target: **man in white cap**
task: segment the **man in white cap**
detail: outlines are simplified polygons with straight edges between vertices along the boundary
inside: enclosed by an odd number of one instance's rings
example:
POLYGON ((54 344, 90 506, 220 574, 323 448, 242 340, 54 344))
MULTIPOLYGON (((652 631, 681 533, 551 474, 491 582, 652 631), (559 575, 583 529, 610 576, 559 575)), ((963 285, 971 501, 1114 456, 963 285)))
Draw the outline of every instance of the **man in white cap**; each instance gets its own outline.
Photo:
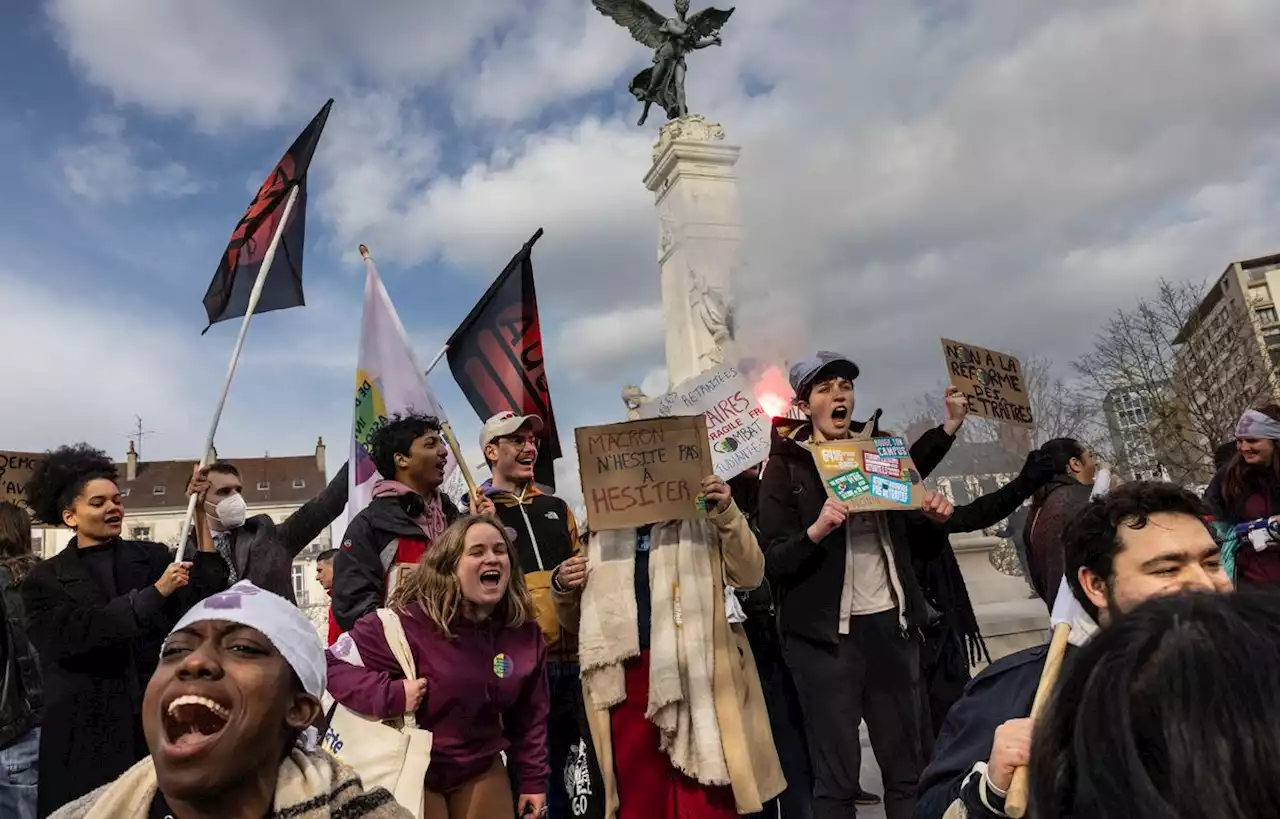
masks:
POLYGON ((576 708, 581 699, 576 634, 561 630, 557 613, 557 597, 561 607, 577 605, 586 579, 586 555, 573 556, 580 537, 574 515, 566 502, 540 489, 533 479, 544 424, 539 416, 505 411, 490 417, 481 430, 480 445, 493 477, 480 487, 510 533, 548 645, 548 672, 552 705, 548 728, 549 756, 554 772, 548 806, 551 819, 568 816, 568 796, 563 789, 566 778, 559 775, 568 759, 570 747, 582 740, 576 708))
POLYGON ((324 649, 313 625, 292 603, 245 580, 197 604, 178 623, 165 642, 159 666, 147 686, 143 703, 143 728, 151 755, 109 784, 56 811, 53 819, 130 819, 252 816, 309 819, 339 815, 362 819, 405 819, 412 816, 383 788, 364 790, 356 773, 322 751, 315 751, 312 723, 320 713, 326 675, 324 649))

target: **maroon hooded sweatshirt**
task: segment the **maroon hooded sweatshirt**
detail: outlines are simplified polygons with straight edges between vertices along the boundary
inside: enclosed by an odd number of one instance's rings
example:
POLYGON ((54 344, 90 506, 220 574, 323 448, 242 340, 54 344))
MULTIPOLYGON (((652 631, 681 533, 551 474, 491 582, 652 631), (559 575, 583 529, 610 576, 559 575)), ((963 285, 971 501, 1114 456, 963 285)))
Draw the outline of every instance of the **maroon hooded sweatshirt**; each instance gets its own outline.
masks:
MULTIPOLYGON (((444 794, 485 773, 504 750, 521 794, 546 794, 550 772, 547 754, 546 722, 549 709, 545 640, 536 622, 530 621, 518 628, 508 628, 492 619, 476 624, 460 616, 451 624, 455 637, 448 640, 417 606, 401 619, 419 676, 429 681, 426 694, 415 715, 419 726, 433 732, 433 747, 425 784, 430 791, 444 794)), ((375 613, 365 616, 327 652, 328 692, 341 704, 362 715, 384 719, 404 714, 405 696, 400 667, 388 645, 379 619, 375 613), (358 661, 350 643, 358 650, 358 661)))

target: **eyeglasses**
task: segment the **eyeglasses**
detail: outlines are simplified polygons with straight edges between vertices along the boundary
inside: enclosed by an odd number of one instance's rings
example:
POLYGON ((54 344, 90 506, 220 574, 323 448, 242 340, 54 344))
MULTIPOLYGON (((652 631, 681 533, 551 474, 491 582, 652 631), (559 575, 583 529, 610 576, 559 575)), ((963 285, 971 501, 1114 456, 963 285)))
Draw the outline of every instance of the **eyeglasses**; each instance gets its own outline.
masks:
POLYGON ((504 436, 498 440, 507 442, 518 448, 523 448, 526 446, 532 446, 536 449, 540 444, 539 439, 533 435, 529 434, 527 435, 518 435, 504 436))

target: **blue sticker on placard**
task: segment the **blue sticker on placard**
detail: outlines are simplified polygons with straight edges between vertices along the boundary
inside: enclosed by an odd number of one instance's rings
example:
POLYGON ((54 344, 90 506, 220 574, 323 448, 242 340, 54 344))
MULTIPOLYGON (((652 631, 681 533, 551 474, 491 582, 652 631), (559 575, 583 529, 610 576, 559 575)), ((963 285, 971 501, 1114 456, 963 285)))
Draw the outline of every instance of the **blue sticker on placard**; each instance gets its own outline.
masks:
POLYGON ((873 442, 876 447, 877 455, 882 458, 905 458, 909 457, 905 439, 898 437, 874 438, 873 442))
POLYGON ((871 475, 871 495, 889 501, 905 505, 910 504, 911 492, 911 485, 906 482, 891 479, 876 475, 871 475))

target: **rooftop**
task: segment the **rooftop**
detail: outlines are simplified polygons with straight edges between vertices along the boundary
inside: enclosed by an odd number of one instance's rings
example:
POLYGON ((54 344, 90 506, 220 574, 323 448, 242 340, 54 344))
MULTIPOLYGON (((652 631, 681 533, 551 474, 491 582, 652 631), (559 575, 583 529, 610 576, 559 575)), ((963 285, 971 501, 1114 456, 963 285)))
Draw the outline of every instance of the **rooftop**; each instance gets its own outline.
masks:
MULTIPOLYGON (((213 452, 218 459, 230 462, 239 470, 244 487, 243 496, 248 505, 279 505, 302 504, 314 497, 328 483, 323 469, 324 445, 321 439, 314 454, 282 457, 224 458, 213 452)), ((138 459, 131 444, 128 459, 117 465, 121 476, 118 485, 127 498, 126 503, 131 512, 183 510, 187 507, 186 486, 198 462, 194 459, 146 462, 138 459)))

